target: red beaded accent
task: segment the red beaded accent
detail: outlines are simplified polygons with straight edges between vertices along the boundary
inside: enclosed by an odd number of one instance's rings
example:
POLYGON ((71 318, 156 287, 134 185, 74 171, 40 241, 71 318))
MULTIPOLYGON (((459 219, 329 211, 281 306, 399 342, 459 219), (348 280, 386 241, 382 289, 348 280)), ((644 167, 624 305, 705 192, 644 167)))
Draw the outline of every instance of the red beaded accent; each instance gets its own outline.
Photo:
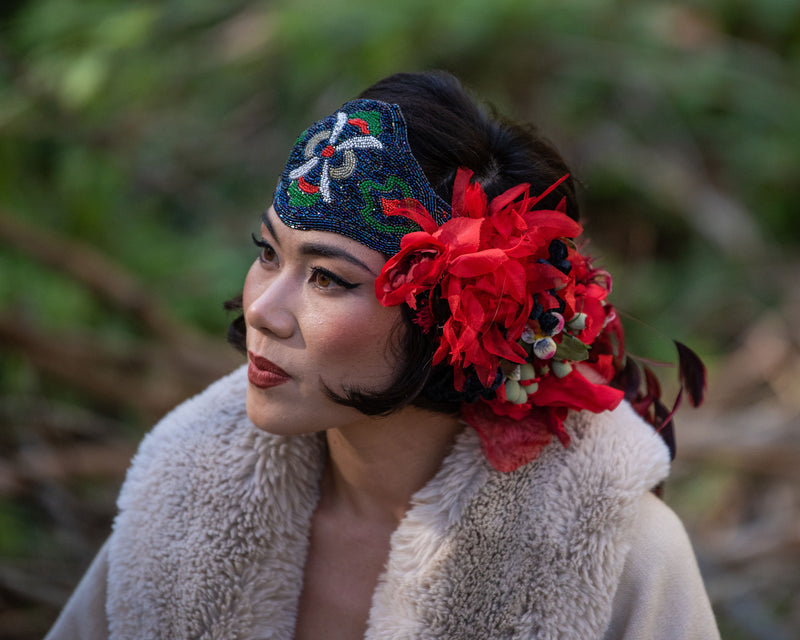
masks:
POLYGON ((331 157, 335 153, 335 149, 332 145, 328 145, 321 151, 320 155, 323 157, 327 158, 331 157))
POLYGON ((358 127, 363 135, 369 135, 370 133, 369 127, 368 123, 364 120, 360 118, 349 118, 348 123, 357 127, 358 127))
POLYGON ((301 176, 298 180, 298 186, 303 192, 311 194, 319 192, 319 187, 311 184, 305 180, 305 178, 301 176))

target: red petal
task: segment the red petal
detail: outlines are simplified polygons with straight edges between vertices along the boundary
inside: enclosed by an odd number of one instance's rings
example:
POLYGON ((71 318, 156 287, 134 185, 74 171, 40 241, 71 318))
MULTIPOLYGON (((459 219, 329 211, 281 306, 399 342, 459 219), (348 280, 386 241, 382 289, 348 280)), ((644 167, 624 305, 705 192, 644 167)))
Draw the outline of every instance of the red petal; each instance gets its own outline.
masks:
POLYGON ((583 229, 582 225, 561 212, 549 210, 536 210, 525 214, 523 216, 527 224, 532 228, 545 228, 557 237, 564 237, 573 238, 579 236, 583 229))
POLYGON ((586 325, 584 329, 580 331, 578 336, 580 340, 586 344, 592 343, 603 328, 605 319, 605 309, 600 301, 595 298, 588 297, 583 298, 576 302, 579 311, 587 314, 586 325))
POLYGON ((533 199, 529 206, 532 206, 544 198, 555 189, 562 183, 569 178, 569 174, 566 174, 555 182, 537 197, 533 199))
POLYGON ((531 396, 531 401, 538 406, 565 407, 580 410, 587 410, 597 413, 616 408, 625 396, 622 391, 605 385, 592 383, 574 369, 570 374, 563 378, 557 378, 552 375, 545 376, 540 380, 537 392, 531 396))
POLYGON ((518 245, 523 239, 524 234, 528 231, 528 226, 524 218, 513 211, 507 210, 486 218, 487 223, 483 228, 482 246, 492 246, 502 248, 508 248, 518 245))
POLYGON ((396 200, 382 199, 382 207, 384 216, 402 216, 407 218, 418 224, 420 228, 429 233, 432 233, 438 229, 438 225, 430 214, 420 202, 413 198, 407 198, 400 200, 396 200))
POLYGON ((504 278, 503 285, 505 289, 505 293, 511 296, 521 303, 529 297, 527 286, 527 275, 524 267, 517 262, 510 261, 505 263, 503 272, 504 278))
POLYGON ((483 335, 483 344, 486 350, 498 356, 520 364, 525 363, 527 354, 524 348, 520 346, 517 342, 511 342, 505 338, 496 326, 492 326, 483 335))
POLYGON ((476 219, 481 219, 485 218, 487 209, 486 196, 481 186, 476 183, 470 182, 474 172, 461 166, 458 171, 454 182, 452 204, 452 214, 453 218, 465 217, 476 219))
POLYGON ((484 220, 462 217, 450 219, 440 227, 434 235, 440 242, 449 247, 451 253, 457 255, 477 251, 480 242, 481 226, 484 220))
POLYGON ((479 435, 484 453, 487 459, 494 468, 502 472, 511 472, 537 458, 545 447, 551 443, 553 433, 562 434, 568 438, 562 427, 563 419, 555 410, 533 408, 522 421, 506 416, 500 416, 494 413, 488 404, 480 402, 473 404, 465 404, 462 410, 462 414, 465 420, 479 435))
POLYGON ((536 293, 552 289, 557 285, 563 283, 567 280, 567 276, 556 268, 548 264, 534 264, 529 270, 527 278, 527 290, 532 295, 536 293))
POLYGON ((489 205, 489 213, 494 214, 506 207, 509 204, 518 198, 519 196, 528 191, 530 185, 527 183, 521 183, 499 195, 494 198, 489 205))
POLYGON ((466 167, 460 167, 457 172, 453 187, 452 210, 452 214, 454 218, 464 215, 464 199, 467 186, 474 172, 466 167))
POLYGON ((469 183, 466 187, 464 193, 464 208, 462 215, 475 219, 485 219, 487 211, 487 198, 485 193, 480 185, 475 183, 469 183))
POLYGON ((461 255, 453 259, 450 264, 448 269, 449 273, 455 276, 465 278, 474 277, 495 271, 503 262, 508 260, 506 255, 501 249, 489 249, 482 251, 474 253, 461 255))

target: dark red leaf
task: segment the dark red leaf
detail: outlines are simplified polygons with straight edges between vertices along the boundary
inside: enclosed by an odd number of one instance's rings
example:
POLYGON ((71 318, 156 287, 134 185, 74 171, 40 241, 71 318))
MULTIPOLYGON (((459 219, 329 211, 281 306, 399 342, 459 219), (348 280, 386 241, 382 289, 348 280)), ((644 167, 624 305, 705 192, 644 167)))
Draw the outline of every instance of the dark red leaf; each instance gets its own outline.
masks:
POLYGON ((661 389, 659 381, 654 372, 648 367, 644 366, 645 379, 646 383, 646 390, 648 396, 659 400, 661 396, 661 389))
POLYGON ((670 459, 674 461, 676 454, 676 445, 674 425, 674 421, 664 405, 660 401, 655 401, 655 417, 656 423, 662 423, 656 428, 668 447, 670 454, 670 459))
POLYGON ((703 401, 707 383, 707 378, 705 366, 699 357, 690 349, 680 342, 674 340, 679 356, 679 376, 682 387, 685 388, 688 394, 690 404, 694 407, 699 406, 703 401))
POLYGON ((618 375, 618 380, 625 395, 625 399, 632 402, 638 397, 641 380, 641 376, 638 364, 631 358, 626 358, 624 367, 618 375))

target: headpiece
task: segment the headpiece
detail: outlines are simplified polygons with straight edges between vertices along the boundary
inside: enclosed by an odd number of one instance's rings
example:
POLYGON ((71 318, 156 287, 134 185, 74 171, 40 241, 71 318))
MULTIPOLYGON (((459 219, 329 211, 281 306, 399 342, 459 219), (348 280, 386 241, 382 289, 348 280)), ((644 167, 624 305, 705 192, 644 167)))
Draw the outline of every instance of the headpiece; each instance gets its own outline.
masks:
MULTIPOLYGON (((611 277, 582 253, 575 241, 583 227, 565 214, 565 199, 552 209, 538 205, 569 176, 564 176, 541 194, 531 196, 528 184, 520 184, 489 201, 481 186, 472 181, 472 170, 459 169, 454 182, 452 203, 448 206, 434 192, 409 149, 404 121, 399 106, 357 99, 305 131, 293 149, 276 194, 275 211, 289 227, 337 232, 390 256, 375 283, 376 296, 384 306, 406 304, 423 330, 434 335, 437 346, 432 364, 452 367, 451 389, 436 390, 442 400, 462 401, 462 417, 479 433, 487 460, 500 471, 510 471, 536 458, 554 435, 567 447, 570 438, 563 425, 569 410, 608 411, 626 399, 671 442, 671 414, 661 403, 657 379, 645 367, 645 389, 640 391, 639 367, 626 355, 621 321, 606 299, 611 289, 611 277)), ((681 380, 695 406, 702 400, 706 373, 699 358, 678 342, 681 380)))
POLYGON ((314 124, 301 134, 292 150, 276 191, 274 206, 276 213, 285 224, 296 229, 328 231, 344 235, 384 254, 392 255, 398 251, 401 237, 419 227, 404 218, 385 216, 381 201, 414 198, 440 223, 450 217, 450 207, 433 190, 411 151, 407 138, 405 121, 398 106, 372 100, 356 100, 347 103, 330 116, 314 124))

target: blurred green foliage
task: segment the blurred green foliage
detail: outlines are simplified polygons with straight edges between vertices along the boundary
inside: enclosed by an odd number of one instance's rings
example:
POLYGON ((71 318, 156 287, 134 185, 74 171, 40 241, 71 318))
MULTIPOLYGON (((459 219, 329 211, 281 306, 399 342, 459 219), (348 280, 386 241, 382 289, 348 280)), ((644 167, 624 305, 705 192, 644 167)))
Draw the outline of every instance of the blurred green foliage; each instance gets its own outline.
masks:
MULTIPOLYGON (((228 320, 219 303, 237 293, 254 252, 247 237, 267 204, 291 143, 302 128, 381 77, 396 71, 445 68, 513 118, 535 122, 564 152, 583 186, 584 213, 594 252, 615 275, 614 303, 640 322, 626 321, 631 349, 648 357, 671 358, 670 336, 690 343, 713 365, 764 309, 780 310, 796 294, 800 224, 800 3, 795 0, 700 0, 681 2, 617 0, 493 0, 375 2, 368 0, 139 0, 16 0, 0 6, 0 217, 25 222, 45 238, 53 235, 92 246, 135 275, 186 324, 220 337, 228 320)), ((66 340, 86 336, 121 349, 132 348, 144 328, 102 302, 82 283, 0 240, 0 311, 66 340)), ((54 393, 79 405, 80 394, 43 381, 22 355, 0 359, 2 394, 54 393)), ((35 550, 31 512, 12 501, 0 502, 0 554, 35 550)))
MULTIPOLYGON (((355 0, 140 2, 34 0, 6 5, 0 26, 0 201, 2 212, 90 242, 139 275, 183 317, 209 331, 220 331, 226 321, 216 304, 236 291, 249 259, 246 234, 267 202, 287 149, 298 129, 393 70, 448 68, 511 116, 534 121, 563 148, 585 186, 586 215, 599 254, 612 262, 625 285, 617 303, 683 338, 720 325, 719 309, 729 307, 725 330, 714 331, 708 349, 723 348, 760 304, 779 304, 781 292, 743 274, 751 264, 794 249, 800 239, 800 218, 792 213, 800 192, 800 82, 800 8, 796 2, 773 0, 757 4, 728 0, 682 3, 575 0, 558 4, 525 0, 377 3, 355 0)), ((76 288, 4 251, 2 303, 57 327, 99 328, 107 321, 76 288)))

